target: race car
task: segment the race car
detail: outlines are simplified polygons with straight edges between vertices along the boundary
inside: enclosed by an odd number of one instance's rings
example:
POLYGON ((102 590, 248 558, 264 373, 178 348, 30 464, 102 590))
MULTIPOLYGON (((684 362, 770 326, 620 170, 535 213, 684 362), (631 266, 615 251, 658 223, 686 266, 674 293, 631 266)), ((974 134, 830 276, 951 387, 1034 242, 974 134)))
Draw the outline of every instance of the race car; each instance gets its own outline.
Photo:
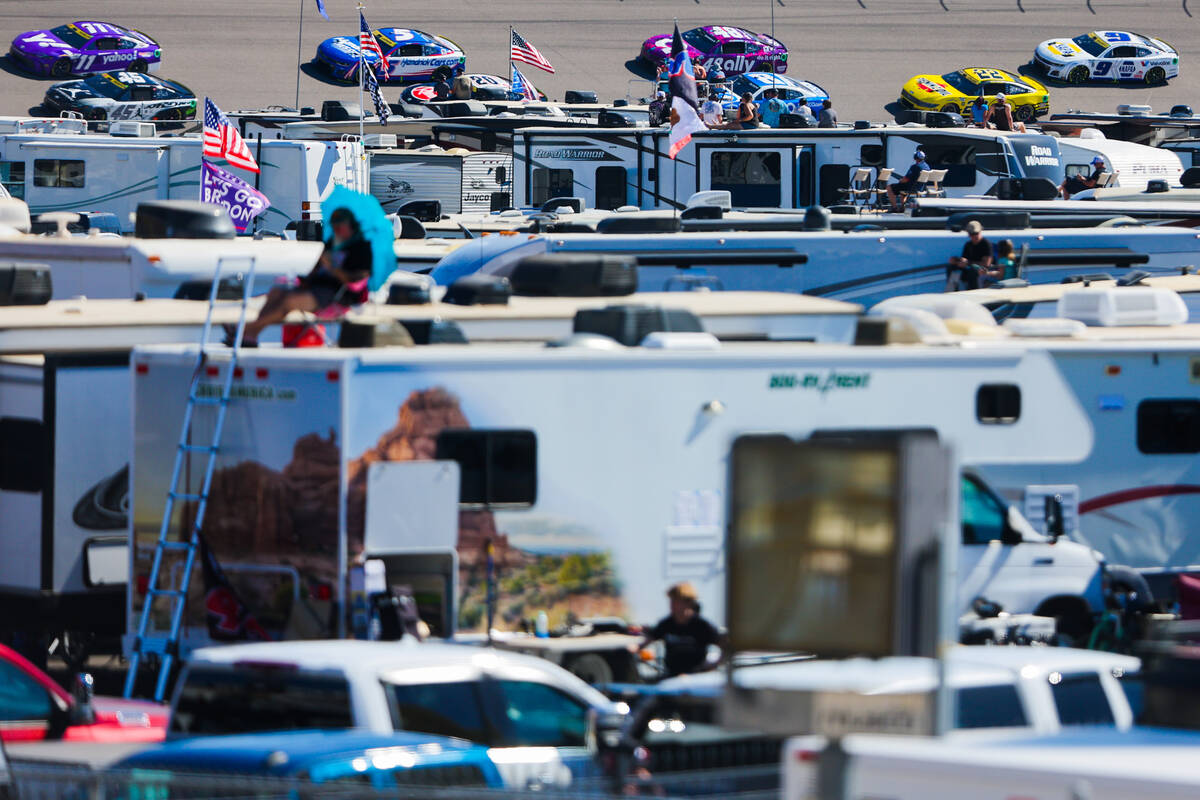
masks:
MULTIPOLYGON (((509 81, 499 76, 486 74, 466 74, 465 77, 471 81, 473 98, 488 100, 519 100, 509 81)), ((400 98, 402 102, 415 103, 423 103, 432 101, 435 95, 435 85, 431 83, 423 83, 407 86, 401 93, 400 98)), ((538 89, 539 100, 546 101, 546 95, 538 89)))
MULTIPOLYGON (((395 82, 410 83, 429 79, 436 68, 445 66, 456 76, 464 71, 466 58, 462 48, 448 39, 412 29, 398 28, 382 28, 374 31, 374 35, 390 66, 387 77, 380 76, 376 67, 376 74, 382 82, 395 82)), ((325 40, 317 47, 316 62, 328 70, 332 78, 349 82, 357 82, 361 54, 358 36, 340 36, 325 40)), ((366 53, 366 61, 374 68, 379 58, 372 53, 366 53)))
POLYGON ((1076 84, 1082 84, 1091 80, 1116 81, 1140 81, 1150 85, 1160 84, 1179 75, 1178 52, 1170 45, 1161 40, 1134 33, 1117 31, 1094 31, 1069 39, 1063 38, 1044 41, 1035 50, 1034 61, 1050 77, 1076 84))
POLYGON ((900 99, 902 105, 913 109, 960 113, 969 117, 971 103, 977 96, 984 96, 990 104, 998 93, 1003 93, 1013 109, 1013 117, 1025 122, 1049 111, 1049 93, 1044 85, 1025 76, 1018 76, 1000 69, 971 67, 958 70, 941 75, 917 75, 904 84, 900 99))
POLYGON ((46 30, 31 31, 19 34, 10 45, 9 59, 32 73, 61 77, 90 74, 116 70, 143 72, 156 69, 161 61, 162 51, 158 44, 146 34, 111 23, 91 21, 77 21, 46 30))
MULTIPOLYGON (((754 33, 741 28, 728 26, 704 26, 691 29, 681 34, 693 64, 701 65, 707 70, 721 68, 727 75, 751 72, 785 72, 787 68, 788 50, 782 43, 767 35, 754 33)), ((668 62, 671 54, 672 34, 651 37, 643 43, 639 57, 653 67, 668 62)))
POLYGON ((195 93, 179 83, 136 72, 110 72, 52 85, 45 95, 43 105, 52 112, 73 111, 90 120, 173 120, 192 119, 196 116, 197 103, 195 93))
POLYGON ((780 98, 787 107, 787 113, 794 113, 800 105, 807 105, 816 115, 821 111, 823 102, 830 97, 827 91, 815 83, 768 72, 750 72, 739 76, 719 91, 719 101, 724 108, 735 108, 739 105, 741 94, 750 93, 754 102, 758 103, 766 99, 762 96, 768 88, 776 88, 780 98))

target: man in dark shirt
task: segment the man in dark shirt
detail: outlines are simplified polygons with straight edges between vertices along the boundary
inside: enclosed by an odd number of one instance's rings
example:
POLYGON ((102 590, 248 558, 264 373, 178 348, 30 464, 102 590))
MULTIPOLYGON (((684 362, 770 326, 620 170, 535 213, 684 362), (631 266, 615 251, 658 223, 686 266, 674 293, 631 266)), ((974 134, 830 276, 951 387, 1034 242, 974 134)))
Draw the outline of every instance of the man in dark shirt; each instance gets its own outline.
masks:
POLYGON ((955 291, 959 289, 975 289, 980 287, 980 274, 991 267, 993 260, 992 244, 984 237, 982 225, 978 221, 972 220, 967 223, 964 229, 968 236, 968 241, 964 244, 961 256, 951 257, 947 269, 947 282, 946 291, 955 291))
POLYGON ((914 161, 903 177, 887 188, 887 194, 891 211, 899 213, 903 210, 898 202, 901 195, 906 196, 918 190, 919 186, 919 176, 930 169, 929 165, 925 160, 925 155, 923 151, 918 149, 914 154, 914 161))
POLYGON ((832 128, 837 127, 838 121, 837 111, 833 109, 831 100, 827 98, 822 102, 822 109, 820 113, 818 127, 823 128, 832 128))
POLYGON ((668 592, 671 613, 658 622, 646 635, 642 647, 654 641, 663 641, 665 648, 665 670, 668 677, 709 670, 713 666, 707 662, 708 646, 720 644, 721 637, 716 627, 699 615, 700 607, 696 590, 689 582, 682 582, 671 587, 668 592))
POLYGON ((1105 163, 1103 157, 1095 156, 1092 161, 1093 171, 1090 176, 1084 177, 1075 174, 1067 178, 1060 187, 1060 192, 1064 199, 1069 199, 1074 194, 1096 187, 1100 177, 1105 172, 1105 163))

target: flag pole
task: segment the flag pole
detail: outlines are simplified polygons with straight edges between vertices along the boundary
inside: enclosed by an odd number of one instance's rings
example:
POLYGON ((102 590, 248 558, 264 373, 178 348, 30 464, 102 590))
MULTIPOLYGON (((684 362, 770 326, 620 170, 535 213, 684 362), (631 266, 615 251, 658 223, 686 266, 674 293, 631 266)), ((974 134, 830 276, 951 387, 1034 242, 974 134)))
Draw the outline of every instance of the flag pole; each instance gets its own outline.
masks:
POLYGON ((509 54, 508 61, 509 67, 508 76, 510 83, 510 90, 516 88, 512 86, 513 72, 512 45, 513 37, 513 26, 509 26, 510 33, 508 50, 509 54))
POLYGON ((304 7, 306 0, 300 0, 299 28, 298 37, 297 56, 296 79, 295 108, 299 110, 300 79, 301 71, 303 25, 304 7))
MULTIPOLYGON (((672 158, 672 171, 673 175, 672 186, 672 209, 675 216, 678 216, 677 188, 678 168, 678 158, 672 158)), ((668 119, 670 119, 670 109, 673 105, 674 98, 668 93, 668 119)), ((677 16, 674 20, 675 31, 679 28, 677 16)), ((685 42, 684 49, 684 54, 685 58, 691 58, 687 54, 685 42)), ((668 80, 668 91, 670 88, 670 83, 668 80)))
MULTIPOLYGON (((367 67, 367 63, 361 40, 359 44, 360 51, 359 82, 360 101, 359 128, 360 143, 364 136, 364 103, 363 99, 364 87, 364 72, 367 67)), ((358 3, 356 7, 361 12, 365 7, 362 3, 358 3)))

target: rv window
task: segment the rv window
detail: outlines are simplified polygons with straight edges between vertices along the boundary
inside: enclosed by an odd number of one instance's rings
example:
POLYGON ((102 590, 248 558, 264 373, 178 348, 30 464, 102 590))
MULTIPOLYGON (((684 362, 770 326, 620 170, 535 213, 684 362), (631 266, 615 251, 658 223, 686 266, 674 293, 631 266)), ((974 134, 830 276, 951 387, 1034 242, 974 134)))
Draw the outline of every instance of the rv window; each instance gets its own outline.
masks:
POLYGON ((538 168, 533 170, 532 190, 533 194, 532 205, 539 207, 552 197, 569 197, 574 196, 574 184, 573 171, 569 169, 538 168))
POLYGON ((41 421, 29 418, 5 417, 0 419, 0 489, 9 491, 40 492, 45 480, 46 431, 41 421))
POLYGON ((485 505, 530 506, 536 501, 537 487, 537 447, 536 434, 530 430, 492 430, 448 429, 438 435, 435 457, 440 460, 453 460, 459 463, 461 472, 460 503, 470 505, 485 505))
POLYGON ((1115 725, 1111 705, 1097 674, 1064 675, 1060 673, 1051 673, 1049 677, 1051 691, 1062 725, 1115 725))
POLYGON ((59 188, 83 188, 85 184, 85 162, 81 160, 35 159, 34 164, 34 185, 38 187, 59 188))
POLYGON ((1065 174, 1067 178, 1074 177, 1088 177, 1091 173, 1091 167, 1087 164, 1068 164, 1065 168, 1065 174))
POLYGON ((863 166, 882 167, 884 160, 884 149, 882 145, 874 144, 864 145, 860 148, 860 162, 863 166))
POLYGON ((25 195, 25 162, 13 161, 2 161, 0 165, 0 182, 12 197, 18 199, 23 199, 25 195))
POLYGON ((626 172, 624 167, 608 166, 606 167, 597 167, 595 183, 595 207, 599 209, 615 209, 626 204, 626 172))
POLYGON ((1190 454, 1200 452, 1200 401, 1184 399, 1142 400, 1137 409, 1137 445, 1140 452, 1153 454, 1184 453, 1190 454))
POLYGON ((960 512, 963 544, 985 544, 991 541, 1002 540, 1008 513, 1007 508, 985 487, 972 477, 965 475, 961 479, 961 495, 960 512))
POLYGON ((779 207, 783 205, 781 195, 781 158, 779 152, 743 151, 721 151, 712 153, 710 164, 710 189, 730 191, 732 206, 737 207, 779 207))
POLYGON ((976 394, 976 417, 983 424, 1013 424, 1019 419, 1021 411, 1021 394, 1019 386, 1008 384, 981 385, 976 394))
POLYGON ((354 726, 349 685, 344 677, 321 674, 308 674, 282 666, 266 665, 261 666, 237 666, 233 668, 194 666, 188 673, 170 721, 171 732, 188 735, 216 735, 304 729, 346 729, 354 726))
POLYGON ((974 186, 976 182, 976 144, 957 142, 949 140, 921 142, 922 147, 926 154, 927 160, 933 169, 948 169, 943 185, 949 187, 967 187, 974 186))

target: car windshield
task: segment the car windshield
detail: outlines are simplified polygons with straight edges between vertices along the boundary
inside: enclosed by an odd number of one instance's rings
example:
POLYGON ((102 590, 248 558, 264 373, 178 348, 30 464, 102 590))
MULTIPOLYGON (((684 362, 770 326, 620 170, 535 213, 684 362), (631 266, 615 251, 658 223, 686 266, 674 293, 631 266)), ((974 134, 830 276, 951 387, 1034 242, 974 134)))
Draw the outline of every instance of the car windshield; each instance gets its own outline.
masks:
POLYGON ((1024 727, 1029 724, 1015 686, 1011 685, 988 685, 960 688, 955 692, 956 708, 956 727, 964 729, 1002 727, 1024 727))
POLYGON ((731 84, 731 90, 740 97, 741 94, 746 93, 755 94, 761 87, 743 75, 734 79, 731 84))
POLYGON ((197 666, 189 671, 172 714, 170 726, 172 733, 184 735, 216 735, 304 729, 345 729, 353 727, 349 685, 345 678, 337 676, 305 674, 284 668, 254 668, 234 669, 197 666))
POLYGON ((85 78, 84 82, 92 92, 100 96, 116 99, 120 97, 128 87, 126 84, 122 83, 108 73, 102 73, 85 78))
POLYGON ((975 95, 979 94, 979 85, 972 81, 959 71, 944 74, 940 77, 945 83, 954 89, 966 95, 975 95))
POLYGON ((50 33, 58 38, 68 45, 77 49, 81 48, 90 38, 72 25, 62 25, 50 30, 50 33))
POLYGON ((1062 725, 1115 725, 1112 709, 1098 675, 1091 673, 1071 675, 1054 672, 1049 675, 1050 690, 1062 725))
POLYGON ((1083 34, 1072 39, 1073 43, 1092 56, 1100 56, 1107 48, 1107 46, 1102 45, 1095 40, 1091 34, 1083 34))
POLYGON ((717 43, 713 37, 701 28, 697 28, 686 31, 681 35, 682 39, 689 45, 704 53, 708 53, 714 48, 717 43))

